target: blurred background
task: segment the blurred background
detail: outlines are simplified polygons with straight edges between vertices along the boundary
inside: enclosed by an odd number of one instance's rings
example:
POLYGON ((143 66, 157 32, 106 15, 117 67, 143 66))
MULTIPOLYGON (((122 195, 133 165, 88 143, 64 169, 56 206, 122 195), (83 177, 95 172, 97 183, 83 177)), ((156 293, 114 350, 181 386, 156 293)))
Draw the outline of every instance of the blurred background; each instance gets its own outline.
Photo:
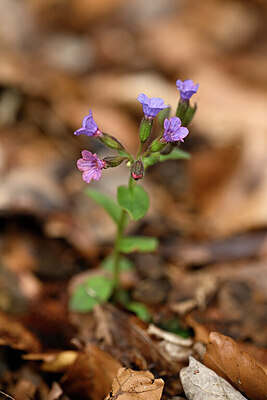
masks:
MULTIPOLYGON (((99 143, 84 136, 74 137, 73 132, 81 126, 82 119, 91 107, 100 129, 115 136, 131 151, 136 151, 139 122, 142 116, 141 106, 136 99, 139 93, 162 98, 175 109, 180 96, 175 85, 176 79, 191 79, 201 87, 191 101, 197 102, 198 110, 182 148, 193 155, 190 161, 169 161, 148 170, 143 182, 151 197, 150 210, 144 221, 132 225, 131 232, 157 236, 162 242, 157 256, 134 257, 143 280, 153 280, 153 288, 134 291, 134 297, 149 304, 155 303, 156 292, 159 305, 168 299, 174 303, 194 295, 195 288, 205 286, 206 300, 216 292, 216 303, 198 315, 199 320, 226 334, 262 345, 266 345, 267 275, 267 50, 266 1, 262 0, 127 0, 0 0, 0 306, 1 310, 12 314, 30 312, 29 324, 56 336, 67 335, 65 315, 69 280, 81 271, 97 267, 105 255, 109 254, 114 237, 114 227, 108 217, 84 193, 86 186, 75 164, 83 148, 96 152, 102 157, 110 153, 99 143), (46 299, 41 308, 36 299, 46 299), (169 282, 163 288, 162 279, 169 282), (183 290, 179 285, 183 278, 183 290)), ((127 182, 128 171, 124 165, 104 172, 100 181, 89 185, 114 196, 118 184, 127 182)))

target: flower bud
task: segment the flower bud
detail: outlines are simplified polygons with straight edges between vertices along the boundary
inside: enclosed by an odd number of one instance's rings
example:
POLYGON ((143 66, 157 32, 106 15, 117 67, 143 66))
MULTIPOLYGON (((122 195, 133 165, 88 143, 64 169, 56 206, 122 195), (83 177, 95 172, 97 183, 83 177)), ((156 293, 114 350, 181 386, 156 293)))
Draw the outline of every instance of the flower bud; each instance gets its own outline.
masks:
POLYGON ((125 160, 127 160, 127 158, 126 157, 114 156, 108 156, 103 159, 103 160, 106 164, 106 168, 113 167, 115 167, 119 165, 125 160))
POLYGON ((139 134, 141 142, 145 142, 148 138, 152 130, 153 123, 153 119, 149 119, 145 117, 143 118, 142 118, 139 131, 139 134))
POLYGON ((120 142, 117 139, 110 135, 106 133, 103 133, 103 136, 100 136, 99 139, 103 144, 110 148, 117 150, 124 150, 124 148, 120 142))
POLYGON ((179 117, 184 127, 188 126, 192 119, 196 111, 197 107, 196 103, 192 108, 189 103, 189 100, 180 100, 178 104, 178 107, 176 112, 176 116, 179 117))
POLYGON ((177 109, 176 114, 177 117, 180 118, 181 121, 183 126, 185 126, 184 121, 185 116, 187 111, 190 106, 189 105, 189 100, 184 100, 180 99, 177 109))
POLYGON ((186 112, 183 123, 184 126, 188 126, 191 121, 192 120, 197 109, 197 104, 195 104, 194 107, 189 106, 186 112))
POLYGON ((132 165, 131 170, 131 175, 133 179, 138 180, 143 178, 144 174, 144 166, 142 161, 138 160, 132 165))
POLYGON ((166 142, 162 141, 162 139, 163 138, 159 137, 157 138, 150 144, 149 148, 149 152, 152 153, 160 151, 166 146, 166 142))

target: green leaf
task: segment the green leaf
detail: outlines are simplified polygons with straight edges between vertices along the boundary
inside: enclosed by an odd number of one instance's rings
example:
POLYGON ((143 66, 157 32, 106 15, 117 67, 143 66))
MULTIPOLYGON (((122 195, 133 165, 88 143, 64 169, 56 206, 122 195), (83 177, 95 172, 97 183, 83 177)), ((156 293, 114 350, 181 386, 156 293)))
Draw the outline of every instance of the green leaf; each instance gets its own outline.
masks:
POLYGON ((133 236, 131 237, 126 237, 121 240, 120 247, 120 251, 127 254, 135 251, 144 252, 151 252, 155 251, 158 245, 158 241, 156 238, 150 237, 145 237, 139 236, 135 237, 133 236))
POLYGON ((147 307, 143 303, 137 302, 128 302, 130 303, 126 304, 126 308, 130 311, 134 312, 139 318, 146 322, 150 322, 151 320, 151 315, 147 307))
POLYGON ((119 206, 113 199, 106 195, 96 190, 92 189, 87 189, 86 192, 96 203, 103 207, 116 224, 119 224, 121 213, 121 209, 119 206))
POLYGON ((101 276, 95 276, 90 278, 84 283, 78 286, 72 295, 70 299, 70 309, 74 311, 81 312, 87 312, 92 310, 95 305, 107 301, 110 297, 113 291, 113 282, 109 279, 105 277, 101 276))
POLYGON ((158 152, 150 154, 148 157, 144 157, 143 160, 143 162, 145 169, 153 165, 159 161, 160 160, 160 156, 159 152, 158 152))
POLYGON ((125 157, 130 159, 131 161, 132 159, 131 153, 130 155, 126 150, 125 150, 117 150, 117 151, 121 157, 125 157))
POLYGON ((148 195, 145 191, 141 186, 137 185, 129 189, 127 186, 119 186, 118 188, 117 197, 119 205, 128 212, 132 219, 136 221, 144 216, 148 210, 149 206, 149 199, 148 195))
POLYGON ((160 162, 162 162, 168 160, 188 159, 192 158, 191 157, 191 155, 187 152, 184 151, 177 148, 175 148, 170 154, 164 155, 161 154, 160 157, 160 162))
MULTIPOLYGON (((133 269, 134 267, 134 263, 126 257, 120 256, 119 267, 120 271, 129 271, 133 269)), ((113 271, 114 262, 114 258, 113 255, 109 255, 101 262, 100 266, 104 269, 111 272, 113 271)))

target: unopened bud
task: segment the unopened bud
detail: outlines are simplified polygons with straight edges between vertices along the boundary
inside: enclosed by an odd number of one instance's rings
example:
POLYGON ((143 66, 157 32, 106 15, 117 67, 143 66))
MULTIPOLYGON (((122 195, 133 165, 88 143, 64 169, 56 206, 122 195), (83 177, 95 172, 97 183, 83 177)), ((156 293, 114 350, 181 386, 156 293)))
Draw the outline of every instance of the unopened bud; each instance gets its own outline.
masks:
POLYGON ((194 107, 189 106, 186 112, 183 123, 184 126, 188 126, 191 121, 192 120, 197 109, 197 104, 195 104, 194 107))
POLYGON ((167 143, 163 141, 161 137, 156 138, 150 145, 149 148, 149 152, 152 153, 160 151, 165 147, 167 143))
POLYGON ((106 133, 103 133, 103 136, 100 136, 99 139, 103 144, 110 148, 117 150, 124 150, 124 148, 120 142, 117 139, 110 135, 106 133))
POLYGON ((103 160, 106 164, 106 168, 113 167, 115 167, 119 165, 125 160, 127 160, 127 158, 126 157, 114 156, 108 156, 103 159, 103 160))
POLYGON ((176 114, 177 117, 180 118, 181 121, 183 126, 185 126, 184 121, 185 116, 187 111, 190 106, 189 105, 189 100, 184 100, 180 99, 177 109, 176 114))
POLYGON ((139 131, 139 134, 141 142, 145 142, 148 138, 152 130, 153 123, 153 119, 144 117, 145 118, 142 118, 139 131))
POLYGON ((138 180, 143 178, 144 174, 144 166, 142 162, 143 161, 138 160, 132 165, 131 170, 131 175, 133 179, 138 180))

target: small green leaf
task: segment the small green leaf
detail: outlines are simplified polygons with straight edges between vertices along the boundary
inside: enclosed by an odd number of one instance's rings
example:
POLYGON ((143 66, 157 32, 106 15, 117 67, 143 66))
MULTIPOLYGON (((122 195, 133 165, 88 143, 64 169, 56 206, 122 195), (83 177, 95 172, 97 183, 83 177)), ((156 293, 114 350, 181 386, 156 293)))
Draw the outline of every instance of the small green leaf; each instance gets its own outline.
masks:
POLYGON ((95 276, 90 278, 84 283, 78 286, 72 295, 70 299, 70 309, 74 311, 81 312, 87 312, 92 310, 95 305, 107 301, 110 297, 113 290, 113 282, 109 279, 105 277, 101 276, 95 276))
POLYGON ((119 205, 128 212, 132 219, 136 221, 144 216, 148 210, 149 206, 149 199, 148 195, 145 191, 141 186, 137 185, 129 189, 127 186, 119 186, 118 188, 117 197, 119 205))
POLYGON ((137 302, 128 302, 130 303, 126 304, 126 308, 130 311, 134 312, 139 318, 146 322, 150 322, 151 320, 151 315, 147 307, 143 303, 137 302))
POLYGON ((125 150, 117 150, 117 151, 121 157, 125 157, 130 159, 131 161, 132 159, 131 153, 130 155, 126 150, 125 150))
POLYGON ((156 238, 150 237, 144 237, 140 236, 134 237, 135 236, 131 237, 126 237, 121 240, 120 247, 120 251, 127 254, 135 251, 144 252, 151 252, 155 251, 158 245, 158 241, 156 238))
POLYGON ((160 157, 160 162, 162 162, 168 160, 188 159, 192 158, 191 157, 191 155, 187 152, 184 151, 177 148, 175 148, 170 154, 164 155, 161 154, 160 157))
MULTIPOLYGON (((134 263, 126 257, 120 256, 119 267, 121 272, 122 271, 129 271, 133 269, 134 267, 134 263)), ((101 262, 100 266, 104 269, 111 272, 113 271, 114 262, 114 258, 113 255, 109 255, 101 262)))
POLYGON ((145 169, 153 165, 159 161, 160 160, 160 156, 159 152, 158 152, 150 154, 148 157, 144 157, 143 160, 143 162, 145 169))
POLYGON ((96 190, 92 189, 87 189, 86 192, 96 203, 103 207, 116 224, 119 224, 121 213, 121 209, 119 206, 113 199, 106 195, 96 190))

